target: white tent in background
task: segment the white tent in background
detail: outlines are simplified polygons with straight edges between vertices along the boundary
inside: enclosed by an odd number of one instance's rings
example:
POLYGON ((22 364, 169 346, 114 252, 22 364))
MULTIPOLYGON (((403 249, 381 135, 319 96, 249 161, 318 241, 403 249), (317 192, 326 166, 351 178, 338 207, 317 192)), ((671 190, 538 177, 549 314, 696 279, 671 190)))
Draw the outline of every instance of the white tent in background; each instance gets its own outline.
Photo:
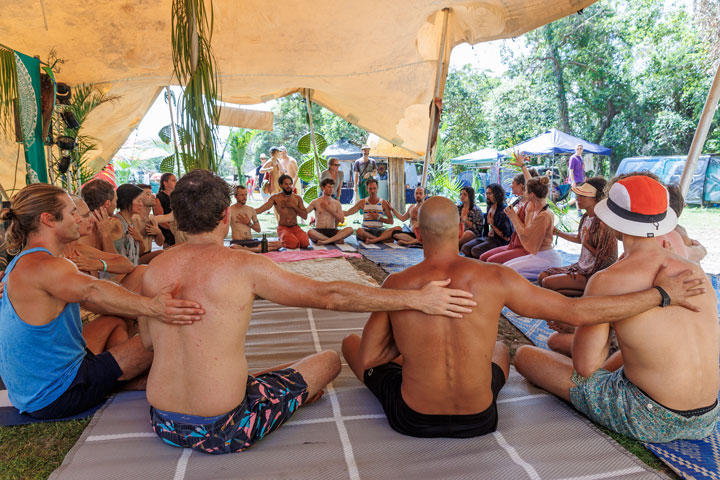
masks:
MULTIPOLYGON (((214 30, 211 44, 217 61, 222 101, 237 104, 254 104, 310 88, 312 100, 352 123, 420 156, 425 152, 429 123, 429 107, 438 87, 441 95, 451 48, 462 42, 475 43, 514 37, 589 6, 595 0, 443 0, 368 0, 360 2, 329 0, 270 2, 264 0, 214 1, 214 30), (445 43, 441 49, 444 19, 443 8, 449 8, 445 43)), ((111 2, 15 0, 4 6, 0 21, 1 43, 18 51, 45 59, 53 48, 59 58, 65 60, 57 79, 69 84, 92 83, 120 99, 97 108, 86 121, 82 132, 99 139, 99 146, 91 163, 96 169, 109 161, 144 115, 162 88, 173 83, 171 48, 171 1, 139 2, 111 2)), ((17 146, 7 141, 0 145, 0 183, 13 173, 17 146)))

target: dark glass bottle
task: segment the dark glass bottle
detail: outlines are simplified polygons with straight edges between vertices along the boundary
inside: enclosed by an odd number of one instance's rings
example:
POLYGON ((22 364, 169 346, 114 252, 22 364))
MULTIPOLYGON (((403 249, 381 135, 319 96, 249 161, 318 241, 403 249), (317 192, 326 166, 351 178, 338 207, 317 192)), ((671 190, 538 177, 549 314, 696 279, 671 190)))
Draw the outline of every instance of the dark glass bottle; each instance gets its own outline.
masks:
POLYGON ((263 234, 261 242, 261 252, 263 253, 267 253, 268 251, 268 242, 266 234, 263 234))

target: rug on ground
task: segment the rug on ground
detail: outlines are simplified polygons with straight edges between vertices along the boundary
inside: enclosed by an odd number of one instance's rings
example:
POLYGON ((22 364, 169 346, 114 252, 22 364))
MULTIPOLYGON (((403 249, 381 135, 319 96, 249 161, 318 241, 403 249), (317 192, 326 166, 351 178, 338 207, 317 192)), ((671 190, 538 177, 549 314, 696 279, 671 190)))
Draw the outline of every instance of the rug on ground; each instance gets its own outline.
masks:
MULTIPOLYGON (((340 374, 326 389, 324 397, 314 404, 300 409, 290 421, 245 452, 220 456, 213 456, 172 447, 159 440, 151 430, 147 402, 143 392, 128 392, 117 395, 97 414, 51 479, 61 480, 146 478, 176 480, 237 478, 250 479, 389 479, 408 478, 425 479, 448 478, 528 479, 607 478, 640 479, 666 478, 661 474, 651 470, 559 400, 530 385, 514 371, 499 397, 498 407, 500 416, 498 431, 486 436, 468 439, 419 439, 400 435, 389 427, 378 401, 354 376, 345 364, 340 374)), ((245 347, 251 371, 294 360, 324 349, 339 350, 342 339, 348 332, 360 332, 369 315, 285 307, 265 301, 256 301, 245 347)))

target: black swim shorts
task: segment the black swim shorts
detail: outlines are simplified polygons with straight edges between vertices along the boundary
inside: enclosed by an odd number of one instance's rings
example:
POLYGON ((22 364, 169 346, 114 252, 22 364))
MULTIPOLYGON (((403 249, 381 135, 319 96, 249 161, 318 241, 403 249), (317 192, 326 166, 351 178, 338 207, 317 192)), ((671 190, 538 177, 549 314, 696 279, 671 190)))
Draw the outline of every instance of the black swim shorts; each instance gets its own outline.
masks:
POLYGON ((394 234, 392 235, 395 240, 397 240, 397 235, 402 233, 411 237, 414 239, 418 239, 415 233, 408 226, 404 225, 401 230, 398 230, 392 233, 394 234))
POLYGON ((124 374, 114 358, 108 351, 96 355, 86 348, 86 354, 73 381, 65 392, 48 406, 34 412, 28 412, 30 416, 41 419, 54 419, 68 417, 87 410, 103 402, 109 394, 121 387, 125 382, 117 380, 124 374))
POLYGON ((253 377, 249 375, 247 380, 246 395, 242 403, 230 412, 213 417, 201 417, 159 410, 150 406, 150 412, 152 427, 156 434, 167 444, 178 447, 191 448, 205 453, 216 454, 239 452, 246 449, 282 425, 308 399, 307 385, 301 374, 292 368, 287 368, 253 377))
POLYGON ((436 437, 469 438, 489 433, 496 430, 498 421, 496 402, 498 393, 505 383, 505 377, 501 368, 497 364, 492 363, 492 376, 491 389, 493 393, 493 403, 484 411, 476 414, 462 415, 431 415, 418 413, 407 405, 401 395, 402 375, 402 366, 393 362, 365 370, 364 375, 364 383, 380 401, 391 428, 400 433, 411 436, 427 438, 436 437))
POLYGON ((331 238, 336 235, 340 231, 336 228, 315 228, 316 231, 321 234, 328 238, 331 238))
POLYGON ((386 229, 380 228, 363 228, 364 231, 375 237, 378 237, 384 233, 386 229))
POLYGON ((243 240, 232 240, 230 241, 230 245, 238 245, 246 247, 250 247, 250 248, 259 246, 262 242, 260 240, 250 239, 247 239, 243 240))

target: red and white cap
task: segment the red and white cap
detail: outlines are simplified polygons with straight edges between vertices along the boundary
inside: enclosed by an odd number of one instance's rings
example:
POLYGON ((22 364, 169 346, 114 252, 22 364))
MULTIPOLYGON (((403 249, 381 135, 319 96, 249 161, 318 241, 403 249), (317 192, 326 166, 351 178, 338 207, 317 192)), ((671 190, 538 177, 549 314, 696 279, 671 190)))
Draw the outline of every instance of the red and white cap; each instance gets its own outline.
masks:
POLYGON ((677 215, 669 206, 669 195, 667 189, 659 182, 645 175, 634 175, 615 182, 610 189, 607 198, 599 202, 595 207, 595 213, 608 227, 625 234, 641 237, 653 237, 663 235, 673 230, 677 223, 677 215))

